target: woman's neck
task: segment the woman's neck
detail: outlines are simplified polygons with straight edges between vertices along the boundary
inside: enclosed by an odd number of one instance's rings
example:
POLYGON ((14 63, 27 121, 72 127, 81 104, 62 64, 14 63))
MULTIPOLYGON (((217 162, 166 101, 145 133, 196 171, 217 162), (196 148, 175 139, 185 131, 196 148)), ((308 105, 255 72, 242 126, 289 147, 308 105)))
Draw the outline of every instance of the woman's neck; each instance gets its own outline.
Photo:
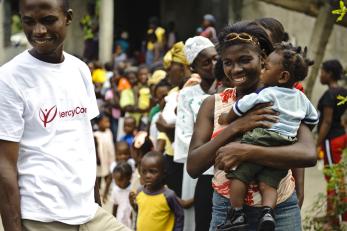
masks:
POLYGON ((201 89, 206 93, 208 93, 214 81, 214 79, 209 80, 203 79, 202 78, 200 85, 201 89))
POLYGON ((247 89, 240 89, 236 88, 236 98, 239 99, 248 94, 250 94, 256 91, 256 89, 260 86, 255 85, 254 87, 247 89))
POLYGON ((337 81, 333 81, 329 83, 328 86, 330 88, 337 88, 338 86, 338 85, 337 81))

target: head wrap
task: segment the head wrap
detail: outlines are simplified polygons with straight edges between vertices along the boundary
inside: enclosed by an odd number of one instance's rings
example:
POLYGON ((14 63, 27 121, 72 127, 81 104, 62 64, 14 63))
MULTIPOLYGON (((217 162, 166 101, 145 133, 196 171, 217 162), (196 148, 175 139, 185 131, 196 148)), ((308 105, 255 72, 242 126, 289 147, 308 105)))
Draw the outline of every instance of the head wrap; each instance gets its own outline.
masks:
POLYGON ((183 42, 179 42, 175 44, 174 44, 172 48, 167 52, 163 58, 163 64, 165 69, 167 69, 171 66, 172 62, 174 62, 182 64, 188 66, 188 62, 185 55, 183 50, 184 48, 184 44, 183 42))
POLYGON ((214 16, 210 14, 207 14, 203 16, 203 19, 208 21, 212 23, 215 23, 216 21, 214 16))
POLYGON ((196 36, 192 38, 190 38, 185 42, 184 51, 186 55, 189 64, 192 64, 195 59, 201 51, 205 49, 210 47, 214 47, 214 45, 208 38, 201 36, 196 36))
POLYGON ((165 78, 166 74, 166 72, 162 70, 156 70, 149 79, 148 82, 149 85, 153 85, 158 84, 161 80, 165 78))

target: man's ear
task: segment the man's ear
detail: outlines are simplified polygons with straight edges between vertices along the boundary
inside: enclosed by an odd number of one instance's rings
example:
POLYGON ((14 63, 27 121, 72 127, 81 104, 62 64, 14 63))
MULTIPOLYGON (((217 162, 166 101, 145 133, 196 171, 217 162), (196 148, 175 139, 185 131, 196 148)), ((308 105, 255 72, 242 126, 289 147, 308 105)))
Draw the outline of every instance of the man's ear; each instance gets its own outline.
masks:
POLYGON ((68 9, 66 12, 66 25, 70 25, 72 21, 73 15, 73 10, 72 9, 68 9))
POLYGON ((290 73, 288 71, 284 71, 280 73, 280 77, 278 81, 280 84, 284 84, 289 82, 290 78, 290 73))

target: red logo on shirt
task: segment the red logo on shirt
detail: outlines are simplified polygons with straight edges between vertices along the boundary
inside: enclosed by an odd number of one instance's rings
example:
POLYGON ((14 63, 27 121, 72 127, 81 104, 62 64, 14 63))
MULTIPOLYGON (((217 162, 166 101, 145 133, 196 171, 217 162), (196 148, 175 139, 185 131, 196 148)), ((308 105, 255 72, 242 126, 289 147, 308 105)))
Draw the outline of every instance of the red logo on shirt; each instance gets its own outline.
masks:
POLYGON ((46 125, 54 120, 57 114, 57 109, 56 105, 54 106, 48 110, 49 109, 44 109, 44 110, 40 108, 39 116, 44 125, 45 128, 46 126, 46 125))

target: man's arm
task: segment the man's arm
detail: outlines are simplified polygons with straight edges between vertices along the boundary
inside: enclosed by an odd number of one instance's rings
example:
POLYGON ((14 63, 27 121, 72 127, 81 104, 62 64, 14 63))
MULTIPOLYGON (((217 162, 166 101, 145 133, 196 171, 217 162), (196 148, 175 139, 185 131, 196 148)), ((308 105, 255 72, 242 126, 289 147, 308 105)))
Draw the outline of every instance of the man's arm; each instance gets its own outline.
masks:
POLYGON ((17 163, 18 157, 19 147, 19 143, 0 140, 0 211, 4 228, 5 231, 21 231, 21 218, 20 201, 20 197, 18 183, 17 163))
POLYGON ((96 178, 94 189, 94 195, 95 201, 100 207, 102 206, 100 198, 99 185, 97 180, 96 178))

